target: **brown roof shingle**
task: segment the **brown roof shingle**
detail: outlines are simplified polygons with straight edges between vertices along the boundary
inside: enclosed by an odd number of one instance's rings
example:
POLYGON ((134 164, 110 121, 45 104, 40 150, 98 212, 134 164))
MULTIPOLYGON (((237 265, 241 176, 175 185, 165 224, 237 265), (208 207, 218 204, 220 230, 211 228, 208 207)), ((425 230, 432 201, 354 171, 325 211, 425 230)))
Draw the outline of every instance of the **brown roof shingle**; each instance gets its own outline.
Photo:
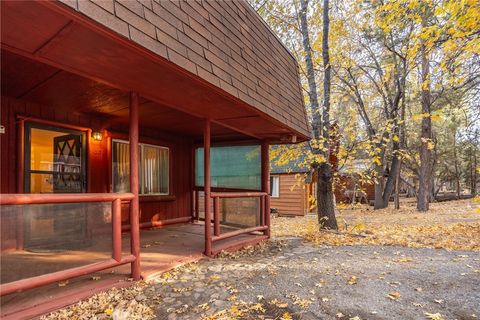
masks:
POLYGON ((309 136, 308 126, 299 79, 297 62, 260 17, 246 1, 177 1, 155 0, 102 0, 101 4, 87 0, 77 0, 76 4, 70 0, 61 0, 80 12, 163 57, 227 92, 288 126, 303 135, 309 136))

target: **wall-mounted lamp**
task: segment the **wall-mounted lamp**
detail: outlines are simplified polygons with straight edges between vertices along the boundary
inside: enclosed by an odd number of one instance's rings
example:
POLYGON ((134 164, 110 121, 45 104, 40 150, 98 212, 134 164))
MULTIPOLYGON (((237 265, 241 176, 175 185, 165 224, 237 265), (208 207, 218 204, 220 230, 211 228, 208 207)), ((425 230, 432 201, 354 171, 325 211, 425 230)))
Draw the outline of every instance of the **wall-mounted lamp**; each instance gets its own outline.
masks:
POLYGON ((92 139, 95 141, 101 141, 103 137, 102 133, 99 131, 93 131, 92 134, 92 139))

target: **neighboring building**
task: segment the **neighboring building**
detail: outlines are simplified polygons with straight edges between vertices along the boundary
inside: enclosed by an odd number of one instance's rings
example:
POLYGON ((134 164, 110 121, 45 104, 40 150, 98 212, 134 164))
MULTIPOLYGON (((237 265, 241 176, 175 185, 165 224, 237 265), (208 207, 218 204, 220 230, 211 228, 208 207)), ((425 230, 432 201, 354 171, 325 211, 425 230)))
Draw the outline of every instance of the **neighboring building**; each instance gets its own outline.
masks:
POLYGON ((305 165, 303 156, 300 156, 296 159, 291 161, 287 164, 277 166, 276 161, 271 161, 270 172, 270 192, 271 197, 270 203, 272 211, 281 216, 302 216, 310 212, 314 212, 315 207, 309 202, 315 194, 316 190, 316 184, 312 178, 311 169, 305 165))
MULTIPOLYGON (((279 165, 277 159, 271 159, 270 168, 270 176, 271 210, 281 216, 302 216, 309 213, 316 213, 316 208, 315 204, 317 185, 316 173, 306 164, 304 155, 300 155, 295 159, 291 160, 287 164, 279 165)), ((348 171, 347 168, 337 168, 337 159, 333 155, 330 159, 334 170, 338 170, 334 184, 334 193, 336 203, 347 203, 356 202, 369 203, 375 199, 374 183, 362 182, 357 173, 368 170, 368 161, 357 160, 348 171)))
MULTIPOLYGON (((6 304, 14 300, 11 295, 28 294, 28 290, 47 285, 59 290, 55 282, 123 265, 131 265, 131 277, 138 280, 142 275, 141 260, 152 259, 152 255, 140 256, 142 236, 139 229, 176 224, 188 226, 206 216, 214 225, 197 223, 195 242, 175 237, 157 247, 159 251, 172 244, 192 245, 190 254, 203 252, 210 257, 223 249, 254 243, 269 237, 268 144, 308 141, 309 132, 299 79, 297 62, 246 1, 115 1, 62 0, 58 1, 1 1, 1 148, 0 165, 1 243, 2 265, 22 257, 21 269, 17 261, 2 270, 1 295, 11 297, 2 301, 2 316, 11 311, 6 304), (245 205, 241 214, 249 217, 239 220, 236 212, 224 213, 229 198, 243 204, 248 198, 252 205, 245 205), (94 256, 85 266, 81 259, 55 260, 55 255, 66 251, 79 257, 94 256), (128 250, 122 250, 122 230, 131 233, 128 250), (94 244, 109 251, 108 257, 100 256, 94 244), (42 268, 48 259, 48 273, 42 268)), ((26 299, 17 304, 24 309, 41 303, 26 299)), ((66 296, 60 296, 49 307, 67 303, 66 296)), ((180 252, 169 252, 170 259, 178 259, 180 252)), ((153 260, 144 266, 153 268, 157 263, 153 260)), ((80 298, 80 294, 70 292, 70 297, 80 298)), ((89 282, 88 295, 95 285, 89 282)))
MULTIPOLYGON (((373 182, 361 178, 361 175, 367 173, 370 169, 370 160, 364 159, 356 159, 350 165, 338 168, 337 177, 335 185, 335 197, 337 203, 347 203, 358 202, 370 204, 375 198, 375 188, 373 182)), ((381 179, 382 183, 383 179, 381 179)))

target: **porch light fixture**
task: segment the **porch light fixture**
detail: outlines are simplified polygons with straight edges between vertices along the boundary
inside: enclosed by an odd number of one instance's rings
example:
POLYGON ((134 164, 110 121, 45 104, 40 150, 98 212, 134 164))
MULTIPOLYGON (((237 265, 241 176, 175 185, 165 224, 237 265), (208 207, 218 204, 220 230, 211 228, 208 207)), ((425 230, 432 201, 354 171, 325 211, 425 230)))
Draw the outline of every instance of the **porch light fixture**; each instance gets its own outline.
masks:
POLYGON ((102 133, 99 131, 93 131, 92 133, 92 137, 94 141, 101 141, 103 137, 102 133))

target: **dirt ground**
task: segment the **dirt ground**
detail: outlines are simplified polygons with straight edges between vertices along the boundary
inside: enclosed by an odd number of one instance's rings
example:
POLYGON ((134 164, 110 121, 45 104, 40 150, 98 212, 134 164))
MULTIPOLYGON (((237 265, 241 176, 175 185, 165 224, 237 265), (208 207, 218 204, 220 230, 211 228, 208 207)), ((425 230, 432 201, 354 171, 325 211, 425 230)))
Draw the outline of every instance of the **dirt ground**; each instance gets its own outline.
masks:
POLYGON ((45 319, 142 319, 277 319, 281 320, 302 319, 434 319, 478 319, 480 315, 480 214, 475 212, 479 205, 467 200, 435 204, 430 214, 420 214, 405 209, 396 214, 389 209, 376 213, 364 207, 354 209, 342 208, 339 215, 345 222, 340 233, 319 232, 314 217, 273 219, 274 239, 261 245, 231 254, 223 254, 218 258, 185 265, 169 272, 149 283, 140 283, 130 289, 114 289, 45 317, 45 319))

